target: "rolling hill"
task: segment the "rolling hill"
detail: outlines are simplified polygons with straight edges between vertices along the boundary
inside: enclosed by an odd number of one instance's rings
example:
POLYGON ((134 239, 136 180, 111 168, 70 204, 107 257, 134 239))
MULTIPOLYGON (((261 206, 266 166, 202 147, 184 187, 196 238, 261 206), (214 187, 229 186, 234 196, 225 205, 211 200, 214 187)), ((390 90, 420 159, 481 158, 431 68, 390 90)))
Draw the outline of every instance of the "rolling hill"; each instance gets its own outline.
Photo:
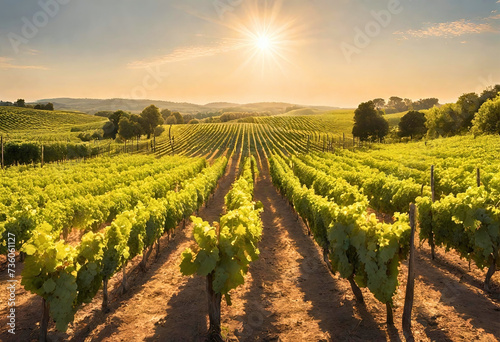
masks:
POLYGON ((15 131, 26 131, 33 130, 37 131, 44 130, 49 130, 53 131, 61 129, 69 131, 71 128, 76 127, 83 129, 99 128, 106 119, 101 117, 95 117, 83 113, 71 112, 55 111, 37 110, 29 108, 10 107, 0 107, 0 131, 8 133, 15 131))
MULTIPOLYGON (((94 99, 56 98, 38 100, 37 103, 45 103, 50 102, 54 104, 54 108, 58 110, 67 110, 78 111, 90 114, 93 114, 99 111, 115 111, 120 109, 136 113, 140 112, 146 107, 152 104, 161 109, 168 109, 172 111, 178 111, 184 114, 190 114, 214 112, 270 112, 273 114, 280 114, 285 112, 286 108, 294 106, 294 104, 279 102, 267 102, 244 104, 240 104, 224 102, 216 102, 203 105, 188 103, 180 103, 168 101, 152 100, 114 99, 94 99)), ((315 106, 301 106, 322 111, 335 109, 335 107, 315 106)))

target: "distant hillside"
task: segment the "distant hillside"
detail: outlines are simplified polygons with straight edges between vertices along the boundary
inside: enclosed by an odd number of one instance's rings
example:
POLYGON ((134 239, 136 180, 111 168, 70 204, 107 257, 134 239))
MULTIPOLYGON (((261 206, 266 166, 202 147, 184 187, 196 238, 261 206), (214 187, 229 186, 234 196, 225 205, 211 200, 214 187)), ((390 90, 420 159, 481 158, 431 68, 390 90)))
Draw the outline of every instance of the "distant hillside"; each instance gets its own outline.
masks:
POLYGON ((285 116, 304 116, 315 115, 323 113, 324 111, 316 109, 308 108, 303 108, 299 109, 296 109, 280 115, 285 116))
POLYGON ((100 127, 106 119, 101 117, 95 117, 82 113, 55 111, 37 110, 28 108, 10 107, 0 107, 0 132, 8 132, 27 130, 49 130, 66 129, 69 131, 71 127, 88 128, 100 127))
POLYGON ((231 107, 235 107, 239 105, 240 104, 235 103, 221 102, 212 102, 214 103, 209 103, 204 106, 208 108, 218 109, 222 109, 231 107))
POLYGON ((187 114, 193 114, 208 111, 205 106, 187 103, 178 103, 166 101, 150 100, 111 99, 84 99, 62 98, 56 98, 52 99, 44 99, 36 101, 43 103, 50 102, 54 104, 54 108, 58 110, 75 110, 90 114, 100 111, 110 111, 123 110, 138 113, 148 106, 152 104, 161 109, 165 109, 167 108, 173 111, 178 111, 187 114))
MULTIPOLYGON (((191 114, 217 112, 269 112, 273 114, 281 114, 285 112, 286 108, 297 106, 289 103, 277 102, 268 102, 245 104, 241 104, 222 102, 216 102, 202 105, 187 103, 179 103, 167 101, 151 100, 113 99, 84 99, 62 98, 54 98, 52 99, 46 99, 38 100, 39 103, 45 103, 49 102, 53 103, 56 110, 75 110, 90 114, 93 114, 99 111, 114 111, 120 109, 136 113, 140 112, 146 107, 153 104, 161 109, 168 109, 172 111, 178 111, 184 114, 191 114)), ((331 110, 336 107, 312 106, 301 106, 319 110, 331 110)))

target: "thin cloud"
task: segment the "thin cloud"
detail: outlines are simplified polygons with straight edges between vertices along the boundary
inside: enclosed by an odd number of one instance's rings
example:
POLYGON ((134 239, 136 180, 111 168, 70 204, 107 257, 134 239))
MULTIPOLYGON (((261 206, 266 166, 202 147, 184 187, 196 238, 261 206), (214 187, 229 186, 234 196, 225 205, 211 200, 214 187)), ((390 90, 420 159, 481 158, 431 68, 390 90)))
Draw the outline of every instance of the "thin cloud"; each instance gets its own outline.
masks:
POLYGON ((31 48, 27 50, 27 54, 32 55, 37 55, 41 52, 39 50, 33 49, 31 49, 31 48))
POLYGON ((130 69, 136 69, 178 62, 213 56, 225 53, 239 49, 243 45, 239 42, 226 39, 228 40, 222 40, 212 45, 190 46, 178 48, 167 54, 146 59, 129 62, 127 66, 130 69))
POLYGON ((492 20, 499 20, 500 18, 500 14, 495 14, 497 15, 493 15, 487 18, 487 19, 492 20))
POLYGON ((24 65, 14 64, 12 63, 13 59, 11 58, 4 57, 0 57, 0 69, 22 69, 43 70, 48 70, 48 68, 43 66, 35 65, 24 65))
POLYGON ((493 32, 497 31, 488 23, 474 23, 465 19, 456 21, 434 24, 422 29, 416 30, 400 31, 394 32, 395 35, 399 35, 402 39, 419 38, 428 38, 432 37, 451 38, 471 34, 479 34, 487 32, 493 32))

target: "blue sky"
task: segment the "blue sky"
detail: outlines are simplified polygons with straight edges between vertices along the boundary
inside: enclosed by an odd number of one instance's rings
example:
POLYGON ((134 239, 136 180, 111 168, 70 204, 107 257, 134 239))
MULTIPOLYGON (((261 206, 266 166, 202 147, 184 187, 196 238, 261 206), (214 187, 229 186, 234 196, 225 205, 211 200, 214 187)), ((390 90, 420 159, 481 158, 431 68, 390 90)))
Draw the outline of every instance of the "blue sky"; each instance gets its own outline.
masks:
POLYGON ((453 101, 464 92, 477 91, 500 81, 500 3, 495 0, 287 0, 283 1, 233 0, 178 0, 170 1, 148 0, 48 0, 34 1, 0 0, 0 100, 14 100, 21 97, 31 100, 53 97, 84 97, 103 98, 120 97, 158 99, 199 103, 218 101, 244 102, 272 101, 352 107, 368 99, 396 95, 409 98, 438 97, 442 103, 453 101))

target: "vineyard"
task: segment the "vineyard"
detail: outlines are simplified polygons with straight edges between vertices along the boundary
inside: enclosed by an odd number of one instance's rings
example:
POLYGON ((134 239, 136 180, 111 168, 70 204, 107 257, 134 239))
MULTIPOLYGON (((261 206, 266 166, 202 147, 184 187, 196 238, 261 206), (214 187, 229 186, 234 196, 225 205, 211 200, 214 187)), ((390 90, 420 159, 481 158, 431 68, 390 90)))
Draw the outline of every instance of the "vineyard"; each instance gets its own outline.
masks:
POLYGON ((38 110, 26 108, 8 107, 0 107, 0 131, 9 133, 17 131, 41 130, 56 131, 66 128, 77 127, 84 129, 100 128, 105 120, 101 117, 96 117, 81 113, 38 110))
MULTIPOLYGON (((2 297, 1 340, 30 341, 40 337, 55 341, 196 341, 200 340, 265 341, 497 341, 500 335, 500 233, 500 138, 466 136, 415 143, 365 145, 339 128, 338 120, 312 115, 255 118, 255 122, 174 126, 171 140, 166 134, 157 139, 155 153, 104 155, 92 159, 46 165, 42 167, 14 166, 0 172, 0 233, 2 237, 2 287, 6 287, 11 273, 17 279, 16 340, 8 334, 6 296, 2 297), (7 267, 15 253, 15 271, 7 267)), ((88 124, 75 119, 66 125, 88 124)))

